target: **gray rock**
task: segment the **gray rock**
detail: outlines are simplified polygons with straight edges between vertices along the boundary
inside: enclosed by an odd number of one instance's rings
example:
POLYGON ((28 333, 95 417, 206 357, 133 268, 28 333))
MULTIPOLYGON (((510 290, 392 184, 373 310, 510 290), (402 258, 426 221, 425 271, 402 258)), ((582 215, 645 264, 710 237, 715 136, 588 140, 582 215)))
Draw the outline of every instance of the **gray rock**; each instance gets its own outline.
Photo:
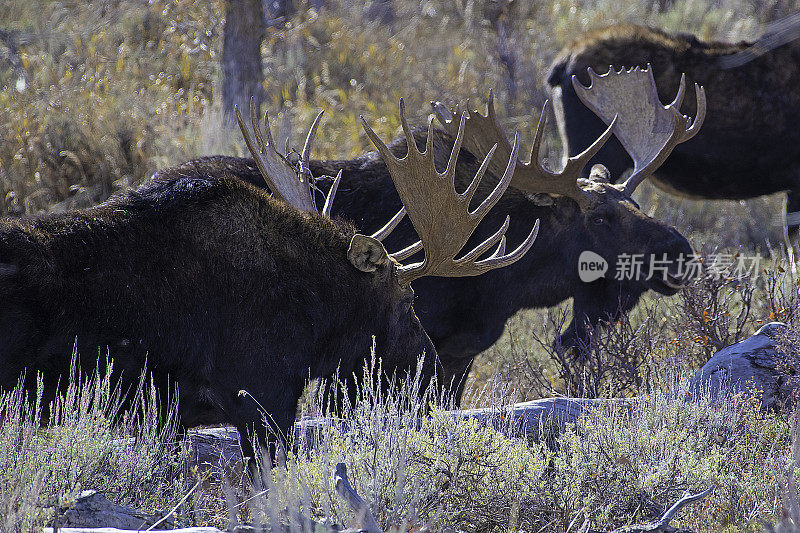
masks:
POLYGON ((800 393, 800 380, 797 374, 800 369, 800 338, 785 323, 773 322, 765 325, 758 330, 755 335, 719 351, 700 369, 690 382, 690 391, 694 397, 700 394, 708 394, 713 398, 719 398, 721 394, 736 394, 754 391, 758 394, 765 409, 775 409, 794 405, 800 393))
MULTIPOLYGON (((57 520, 60 528, 69 527, 101 527, 137 530, 145 529, 159 521, 162 515, 151 515, 135 509, 116 504, 107 499, 104 495, 93 490, 88 490, 83 492, 72 501, 67 503, 66 508, 62 508, 57 520)), ((165 521, 158 529, 164 529, 172 527, 172 521, 165 521)))

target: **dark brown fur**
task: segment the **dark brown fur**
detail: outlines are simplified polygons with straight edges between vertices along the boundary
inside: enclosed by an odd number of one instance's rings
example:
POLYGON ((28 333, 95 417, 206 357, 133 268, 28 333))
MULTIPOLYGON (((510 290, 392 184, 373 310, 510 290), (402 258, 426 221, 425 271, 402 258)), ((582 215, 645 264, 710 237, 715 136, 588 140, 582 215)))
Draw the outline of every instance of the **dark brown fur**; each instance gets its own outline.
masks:
MULTIPOLYGON (((548 80, 550 90, 560 87, 564 114, 557 117, 570 155, 577 154, 588 146, 606 126, 578 100, 570 81, 573 74, 586 86, 589 82, 586 68, 591 67, 599 74, 607 72, 610 64, 616 68, 652 65, 660 98, 665 104, 672 101, 678 89, 681 73, 686 73, 687 90, 681 112, 695 116, 694 82, 704 85, 707 97, 707 114, 699 135, 678 147, 656 173, 656 182, 668 190, 687 196, 716 199, 740 199, 787 190, 795 210, 800 209, 800 128, 796 127, 800 120, 800 43, 796 42, 778 47, 737 67, 723 69, 720 61, 748 48, 752 43, 703 42, 690 35, 672 35, 658 30, 631 24, 620 24, 585 34, 564 48, 553 62, 548 80)), ((631 166, 630 160, 616 139, 611 139, 590 163, 603 162, 616 177, 631 166)))
POLYGON ((94 369, 99 356, 110 355, 126 387, 136 381, 146 363, 162 392, 177 382, 181 421, 187 427, 225 422, 234 424, 243 436, 254 429, 262 440, 266 434, 256 402, 237 393, 246 389, 266 410, 272 427, 285 434, 291 426, 305 379, 333 374, 339 366, 345 375, 355 370, 370 352, 373 336, 387 372, 411 370, 421 352, 432 362, 436 352, 411 308, 412 292, 401 288, 391 267, 382 267, 373 273, 358 272, 346 257, 354 227, 317 215, 305 214, 271 198, 262 190, 228 176, 175 177, 150 183, 97 207, 59 215, 0 220, 0 388, 9 389, 27 370, 27 388, 34 387, 36 372, 44 373, 45 401, 54 398, 56 382, 68 375, 74 345, 85 372, 94 369))
MULTIPOLYGON (((464 380, 475 355, 491 346, 500 336, 508 319, 520 309, 554 306, 567 298, 573 298, 574 319, 559 339, 565 346, 574 346, 586 339, 586 325, 617 316, 633 307, 642 293, 651 288, 665 294, 674 294, 674 290, 655 280, 613 280, 618 256, 623 253, 666 254, 671 258, 692 252, 687 241, 672 228, 648 217, 640 211, 633 201, 608 184, 594 183, 585 187, 591 190, 595 203, 589 211, 581 212, 573 199, 553 198, 553 205, 544 207, 513 188, 508 190, 479 226, 466 248, 470 248, 496 231, 507 214, 511 217, 507 250, 512 250, 522 242, 537 219, 541 220, 539 235, 527 255, 514 264, 476 277, 454 278, 425 277, 414 281, 416 296, 414 307, 437 349, 445 382, 455 381, 457 399, 461 395, 464 380), (578 278, 578 257, 583 250, 593 250, 606 258, 610 266, 608 277, 585 284, 578 278)), ((333 206, 333 215, 349 220, 365 233, 375 232, 400 208, 401 204, 385 165, 375 152, 347 161, 310 161, 314 176, 334 175, 341 169, 344 174, 333 206)), ((178 167, 162 170, 153 177, 157 180, 180 175, 229 175, 263 187, 263 181, 252 159, 216 156, 188 162, 178 167)), ((418 239, 407 217, 385 241, 388 251, 396 251, 418 239)), ((479 163, 472 154, 462 149, 458 159, 456 186, 460 192, 475 174, 479 163)), ((454 142, 448 135, 437 131, 434 143, 436 165, 441 170, 445 168, 454 142)), ((474 206, 485 197, 498 178, 487 174, 473 201, 474 206)), ((405 140, 400 139, 389 146, 397 156, 406 154, 405 140)), ((416 133, 418 148, 424 148, 426 133, 416 133)))

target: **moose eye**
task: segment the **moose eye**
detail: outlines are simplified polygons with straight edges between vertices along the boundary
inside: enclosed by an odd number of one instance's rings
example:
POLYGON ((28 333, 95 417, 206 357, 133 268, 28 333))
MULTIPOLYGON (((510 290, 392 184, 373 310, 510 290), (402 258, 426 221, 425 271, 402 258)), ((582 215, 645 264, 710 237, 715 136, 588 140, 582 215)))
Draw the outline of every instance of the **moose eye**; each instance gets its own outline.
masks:
POLYGON ((601 225, 605 223, 606 219, 605 217, 598 215, 592 218, 593 223, 599 225, 601 225))

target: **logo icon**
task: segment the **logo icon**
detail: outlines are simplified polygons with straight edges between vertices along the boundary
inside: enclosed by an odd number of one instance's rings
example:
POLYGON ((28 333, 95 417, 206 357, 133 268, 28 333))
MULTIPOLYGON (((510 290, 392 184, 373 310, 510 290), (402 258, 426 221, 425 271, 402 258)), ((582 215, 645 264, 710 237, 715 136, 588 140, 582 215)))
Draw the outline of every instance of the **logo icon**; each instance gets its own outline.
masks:
POLYGON ((608 270, 608 262, 601 256, 594 252, 586 250, 580 254, 578 264, 578 271, 581 281, 588 283, 603 277, 608 270))

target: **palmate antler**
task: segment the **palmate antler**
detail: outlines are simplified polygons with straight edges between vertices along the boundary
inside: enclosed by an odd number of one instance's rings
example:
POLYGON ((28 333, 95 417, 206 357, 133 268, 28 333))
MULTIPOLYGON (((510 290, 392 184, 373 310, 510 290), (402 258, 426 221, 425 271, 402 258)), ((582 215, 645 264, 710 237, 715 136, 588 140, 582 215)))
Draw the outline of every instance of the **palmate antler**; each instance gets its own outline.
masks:
MULTIPOLYGON (((566 196, 575 200, 583 210, 591 204, 590 196, 578 185, 577 181, 583 168, 588 162, 602 147, 612 134, 612 125, 589 147, 582 153, 568 159, 566 166, 560 173, 552 172, 543 167, 538 158, 550 101, 546 101, 541 114, 528 162, 517 161, 511 187, 530 193, 542 193, 566 196)), ((501 161, 508 157, 511 150, 511 146, 497 119, 493 103, 493 92, 489 93, 486 115, 482 115, 477 111, 469 111, 470 101, 466 101, 466 126, 464 147, 477 157, 487 153, 490 144, 496 144, 498 157, 501 161)), ((459 105, 451 111, 439 102, 433 102, 433 109, 444 129, 452 136, 456 135, 458 129, 452 116, 459 113, 459 105)), ((501 170, 496 162, 489 165, 493 174, 500 175, 501 170)))
POLYGON ((505 233, 509 225, 509 216, 495 233, 459 259, 455 259, 482 219, 500 198, 511 181, 517 159, 518 142, 516 137, 507 157, 508 163, 498 184, 485 200, 473 211, 469 212, 469 204, 498 146, 490 148, 473 180, 463 193, 456 193, 454 182, 457 158, 464 138, 466 114, 462 114, 447 168, 440 174, 434 166, 433 139, 433 123, 429 123, 427 143, 424 153, 418 150, 412 133, 405 117, 404 101, 400 99, 401 124, 407 141, 408 153, 403 159, 396 158, 362 118, 364 129, 386 164, 410 219, 420 238, 418 242, 390 256, 399 261, 424 249, 424 261, 398 267, 398 274, 401 284, 407 285, 413 280, 426 275, 456 277, 477 275, 492 269, 509 265, 521 258, 531 247, 536 237, 539 225, 538 220, 529 235, 518 248, 509 254, 505 254, 505 233), (497 248, 487 259, 477 259, 496 244, 497 248))
POLYGON ((695 84, 697 114, 694 120, 681 114, 679 110, 685 91, 685 75, 682 75, 678 92, 674 101, 670 105, 663 106, 658 97, 650 64, 644 69, 637 67, 627 70, 615 71, 611 66, 608 73, 599 76, 589 67, 590 87, 583 87, 573 75, 572 84, 580 100, 614 130, 614 134, 634 161, 634 169, 624 185, 625 194, 630 195, 643 180, 654 172, 665 161, 675 146, 692 138, 697 134, 705 118, 706 104, 704 88, 695 84))
MULTIPOLYGON (((278 152, 269 127, 267 111, 264 116, 264 133, 267 139, 265 144, 259 125, 253 98, 251 96, 250 107, 251 121, 255 137, 255 144, 243 121, 239 109, 235 105, 235 114, 246 143, 268 187, 274 196, 304 211, 318 212, 314 196, 313 179, 309 167, 310 152, 323 111, 317 115, 307 134, 300 160, 299 169, 292 165, 286 157, 278 152)), ((329 217, 333 199, 336 193, 342 174, 340 170, 331 187, 321 213, 329 217)))

